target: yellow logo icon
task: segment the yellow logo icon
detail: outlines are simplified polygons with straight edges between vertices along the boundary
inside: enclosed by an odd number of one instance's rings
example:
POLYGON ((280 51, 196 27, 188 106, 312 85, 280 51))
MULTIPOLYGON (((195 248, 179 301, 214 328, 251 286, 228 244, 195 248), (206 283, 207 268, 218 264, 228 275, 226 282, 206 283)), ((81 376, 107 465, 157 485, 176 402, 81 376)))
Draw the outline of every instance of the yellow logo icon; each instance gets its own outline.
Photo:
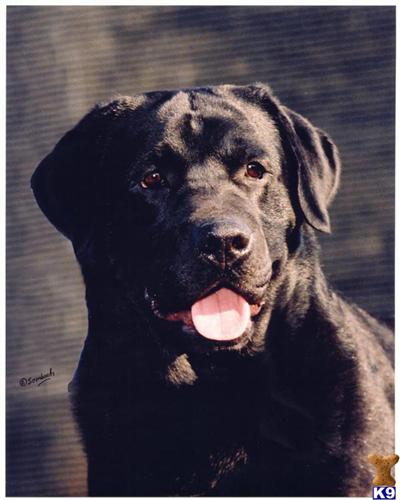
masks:
POLYGON ((397 454, 385 455, 374 454, 370 454, 368 457, 368 462, 374 466, 376 470, 376 474, 371 483, 375 486, 394 486, 396 482, 394 478, 391 474, 391 470, 394 465, 399 461, 399 457, 397 454))

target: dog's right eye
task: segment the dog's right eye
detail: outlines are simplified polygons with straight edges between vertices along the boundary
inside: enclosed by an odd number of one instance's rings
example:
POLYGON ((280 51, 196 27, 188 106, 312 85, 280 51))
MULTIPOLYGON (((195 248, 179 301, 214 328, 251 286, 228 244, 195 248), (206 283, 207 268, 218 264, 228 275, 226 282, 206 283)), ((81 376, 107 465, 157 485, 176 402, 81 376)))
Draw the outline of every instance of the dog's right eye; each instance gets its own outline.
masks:
POLYGON ((149 173, 144 177, 140 183, 141 187, 145 189, 152 188, 153 188, 166 184, 166 180, 158 171, 154 171, 149 173))

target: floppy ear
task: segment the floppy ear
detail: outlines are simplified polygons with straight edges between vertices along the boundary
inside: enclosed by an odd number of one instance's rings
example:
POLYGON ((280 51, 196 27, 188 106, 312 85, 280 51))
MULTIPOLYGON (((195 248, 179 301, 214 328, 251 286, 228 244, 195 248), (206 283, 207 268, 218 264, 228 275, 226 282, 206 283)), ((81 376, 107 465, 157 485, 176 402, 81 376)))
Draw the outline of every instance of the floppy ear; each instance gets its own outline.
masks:
POLYGON ((121 114, 125 104, 119 99, 103 106, 97 106, 91 111, 71 130, 59 141, 52 152, 44 158, 35 171, 31 180, 31 186, 39 207, 54 226, 68 238, 75 243, 79 242, 88 232, 96 212, 98 197, 98 188, 102 174, 102 162, 107 143, 110 139, 113 121, 121 114))
POLYGON ((295 135, 289 138, 295 153, 298 164, 298 184, 297 189, 299 201, 303 214, 310 225, 320 231, 329 233, 331 229, 328 208, 336 193, 339 185, 341 165, 337 149, 330 137, 323 131, 313 126, 310 122, 300 115, 282 106, 290 119, 292 125, 287 132, 295 135))
POLYGON ((317 230, 329 233, 331 229, 328 208, 338 188, 340 176, 340 160, 336 146, 325 132, 313 126, 310 122, 300 115, 281 105, 279 101, 272 93, 269 87, 264 84, 257 84, 244 87, 239 87, 234 90, 235 95, 257 104, 270 114, 278 127, 285 152, 289 163, 295 163, 295 175, 297 175, 297 192, 299 205, 306 221, 317 230))

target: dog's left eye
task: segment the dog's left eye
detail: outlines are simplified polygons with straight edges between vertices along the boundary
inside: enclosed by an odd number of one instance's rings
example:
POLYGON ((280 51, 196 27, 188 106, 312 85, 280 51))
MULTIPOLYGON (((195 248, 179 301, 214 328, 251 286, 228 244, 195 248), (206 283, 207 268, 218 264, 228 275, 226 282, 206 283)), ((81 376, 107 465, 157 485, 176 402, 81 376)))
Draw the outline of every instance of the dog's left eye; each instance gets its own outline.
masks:
POLYGON ((166 181, 164 177, 158 171, 154 171, 145 175, 145 176, 140 183, 140 184, 144 189, 153 188, 163 185, 166 181))
POLYGON ((259 163, 257 162, 250 162, 246 167, 246 175, 249 177, 256 179, 262 179, 264 175, 266 172, 265 168, 259 163))

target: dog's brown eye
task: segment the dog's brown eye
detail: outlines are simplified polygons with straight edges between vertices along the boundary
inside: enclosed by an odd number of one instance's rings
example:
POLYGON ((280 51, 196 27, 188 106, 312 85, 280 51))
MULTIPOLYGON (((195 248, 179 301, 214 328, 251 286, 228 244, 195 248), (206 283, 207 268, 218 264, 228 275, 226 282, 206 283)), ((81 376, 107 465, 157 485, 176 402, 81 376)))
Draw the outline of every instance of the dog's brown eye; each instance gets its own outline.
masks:
POLYGON ((155 171, 148 174, 144 177, 140 184, 144 189, 156 187, 164 183, 164 178, 159 172, 155 171))
POLYGON ((246 170, 246 175, 252 178, 259 179, 263 178, 263 177, 266 172, 264 168, 260 163, 256 162, 252 162, 247 165, 246 170))

